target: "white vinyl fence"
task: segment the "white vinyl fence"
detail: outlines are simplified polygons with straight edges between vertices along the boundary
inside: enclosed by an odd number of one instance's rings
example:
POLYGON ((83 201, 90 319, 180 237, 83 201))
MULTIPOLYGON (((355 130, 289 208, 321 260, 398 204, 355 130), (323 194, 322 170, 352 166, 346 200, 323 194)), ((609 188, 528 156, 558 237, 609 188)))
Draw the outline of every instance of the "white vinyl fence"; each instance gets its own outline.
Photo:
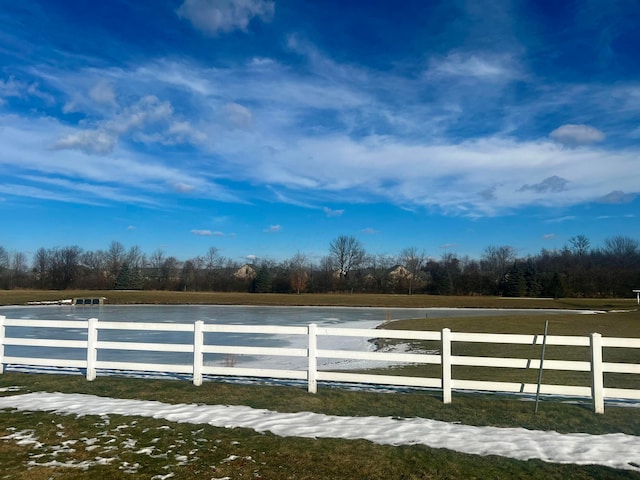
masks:
POLYGON ((581 386, 453 379, 452 367, 457 365, 540 370, 541 359, 461 356, 452 355, 452 342, 504 344, 542 345, 542 335, 497 334, 453 332, 446 328, 441 331, 411 331, 322 327, 312 324, 305 326, 257 326, 210 324, 199 321, 191 324, 181 323, 109 322, 96 319, 63 321, 51 320, 11 319, 0 316, 0 374, 6 365, 18 365, 77 368, 86 370, 87 380, 94 380, 99 370, 162 372, 192 375, 194 385, 201 385, 204 375, 261 377, 307 381, 309 392, 316 393, 318 381, 326 381, 434 388, 441 389, 444 403, 451 403, 453 390, 551 394, 592 398, 594 412, 604 413, 604 398, 640 400, 640 389, 604 388, 604 373, 619 373, 640 375, 640 363, 612 363, 603 361, 603 348, 623 348, 640 349, 640 338, 623 338, 603 337, 597 333, 586 336, 546 336, 546 345, 577 346, 590 348, 590 361, 543 360, 543 369, 590 372, 591 387, 581 386), (322 370, 317 367, 319 358, 376 361, 398 363, 439 365, 440 376, 429 378, 322 370), (390 352, 318 348, 318 339, 323 337, 358 337, 362 339, 380 339, 427 340, 439 342, 439 353, 394 353, 390 352), (205 364, 205 357, 208 353, 232 357, 239 355, 301 357, 307 365, 305 369, 242 368, 230 361, 222 366, 205 364), (216 334, 259 334, 271 339, 279 336, 302 337, 304 348, 289 348, 274 346, 233 346, 205 342, 205 337, 215 340, 216 334), (161 356, 170 352, 188 354, 189 362, 179 363, 133 362, 101 359, 99 353, 107 351, 153 352, 161 356), (127 331, 144 332, 147 339, 157 332, 174 332, 188 337, 189 343, 158 343, 100 339, 110 330, 112 337, 127 339, 127 331), (5 346, 46 347, 47 352, 59 349, 81 352, 73 359, 52 355, 40 358, 22 354, 11 356, 5 355, 5 346), (82 339, 66 340, 52 333, 51 329, 72 331, 82 339), (13 336, 7 334, 7 328, 17 327, 13 336))

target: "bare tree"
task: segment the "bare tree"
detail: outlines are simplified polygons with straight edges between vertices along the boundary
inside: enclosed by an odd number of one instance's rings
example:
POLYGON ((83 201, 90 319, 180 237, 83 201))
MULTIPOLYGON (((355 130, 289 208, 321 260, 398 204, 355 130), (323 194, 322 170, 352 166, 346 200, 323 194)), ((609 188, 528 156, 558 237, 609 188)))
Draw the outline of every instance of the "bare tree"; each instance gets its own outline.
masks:
POLYGON ((582 256, 586 255, 589 251, 590 243, 589 239, 584 235, 580 234, 569 239, 569 242, 572 248, 572 250, 575 255, 582 256))
POLYGON ((367 273, 363 280, 363 285, 366 290, 369 291, 381 293, 385 293, 389 291, 389 273, 396 263, 396 259, 392 256, 384 253, 378 254, 367 255, 365 261, 367 273))
POLYGON ((50 254, 51 261, 50 264, 50 277, 52 278, 53 288, 60 289, 65 289, 76 286, 78 278, 82 249, 77 246, 69 246, 65 247, 53 249, 50 254))
POLYGON ((510 246, 487 246, 481 260, 481 266, 483 274, 487 275, 491 285, 492 294, 499 294, 501 281, 512 266, 516 259, 515 249, 510 246))
POLYGON ((163 264, 165 260, 165 255, 163 250, 157 249, 150 255, 149 260, 149 265, 152 270, 152 275, 157 282, 161 277, 161 273, 163 264))
POLYGON ((310 270, 306 256, 298 252, 289 262, 290 282, 291 287, 297 294, 306 289, 309 278, 309 270, 310 270))
POLYGON ((48 281, 48 276, 50 268, 50 259, 49 252, 44 248, 39 248, 34 255, 33 262, 33 270, 36 276, 36 280, 40 288, 46 288, 48 281))
POLYGON ((163 288, 168 289, 173 287, 178 276, 179 262, 175 257, 169 255, 163 262, 161 266, 160 271, 161 278, 163 282, 163 288))
POLYGON ((89 251, 83 253, 80 261, 82 266, 86 269, 85 281, 88 288, 104 288, 109 286, 108 276, 106 264, 106 257, 105 252, 101 250, 89 251))
POLYGON ((314 282, 315 290, 328 291, 333 288, 334 278, 334 273, 336 269, 332 256, 325 256, 320 259, 319 266, 319 274, 314 278, 314 282))
POLYGON ((107 271, 114 282, 122 266, 125 261, 126 256, 126 252, 124 246, 120 242, 116 241, 112 241, 106 253, 107 271))
POLYGON ((414 286, 419 279, 420 272, 425 263, 426 257, 424 251, 420 251, 415 247, 406 247, 400 253, 400 260, 402 264, 408 271, 407 279, 408 285, 408 294, 412 295, 414 286))
POLYGON ((140 269, 144 267, 146 263, 146 255, 142 251, 140 247, 136 245, 129 248, 128 252, 124 255, 124 259, 123 263, 127 263, 130 268, 140 269))
POLYGON ((605 245, 604 252, 618 262, 621 263, 627 262, 633 259, 640 254, 640 242, 633 238, 620 235, 605 239, 605 245))
POLYGON ((219 248, 211 246, 203 258, 204 265, 206 286, 207 290, 215 290, 215 282, 220 276, 225 260, 219 253, 219 248))
POLYGON ((27 268, 27 259, 26 255, 22 252, 15 251, 10 253, 9 278, 9 288, 22 287, 23 283, 26 276, 27 268))
POLYGON ((352 272, 361 266, 366 257, 365 249, 359 240, 352 236, 339 236, 330 243, 329 252, 337 268, 338 277, 342 282, 346 281, 350 284, 351 292, 353 292, 354 286, 354 281, 352 272))
POLYGON ((0 270, 9 268, 9 255, 7 251, 4 247, 0 246, 0 270))

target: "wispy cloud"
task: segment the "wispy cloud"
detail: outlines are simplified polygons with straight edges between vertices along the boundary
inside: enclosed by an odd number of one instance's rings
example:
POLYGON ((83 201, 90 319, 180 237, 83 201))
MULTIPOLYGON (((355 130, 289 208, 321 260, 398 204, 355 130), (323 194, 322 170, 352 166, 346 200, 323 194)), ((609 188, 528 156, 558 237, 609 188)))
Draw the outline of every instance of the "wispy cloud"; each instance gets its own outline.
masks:
POLYGON ((195 229, 191 230, 191 233, 198 236, 212 236, 213 234, 214 233, 210 230, 195 229))
POLYGON ((343 215, 344 211, 344 209, 331 209, 327 207, 323 207, 323 211, 327 217, 338 217, 343 215))
POLYGON ((263 232, 268 233, 274 233, 279 232, 282 230, 282 226, 280 225, 270 225, 269 227, 263 230, 263 232))
POLYGON ((564 216, 562 217, 554 218, 546 220, 545 219, 545 223, 562 223, 575 220, 578 218, 575 216, 564 216))
POLYGON ((429 69, 426 74, 427 78, 431 78, 440 76, 447 77, 467 77, 490 81, 502 81, 514 79, 521 75, 513 58, 509 55, 498 55, 490 53, 464 52, 453 52, 444 57, 436 58, 432 58, 429 63, 429 69))
MULTIPOLYGON (((524 71, 516 48, 505 51, 454 49, 430 56, 427 75, 410 76, 339 61, 298 35, 289 35, 285 48, 302 58, 306 65, 294 71, 276 58, 257 57, 214 67, 172 58, 158 58, 130 67, 80 69, 72 73, 52 67, 33 67, 34 80, 55 92, 59 107, 70 101, 86 117, 76 124, 48 118, 1 117, 4 163, 46 174, 63 171, 80 182, 105 182, 156 193, 189 194, 190 198, 250 203, 271 191, 270 201, 322 210, 327 217, 340 216, 345 210, 319 206, 337 201, 370 203, 389 202, 403 208, 426 208, 448 214, 474 217, 497 215, 534 205, 564 207, 598 201, 613 202, 632 197, 611 195, 618 190, 630 196, 638 191, 636 171, 638 147, 613 148, 602 132, 586 123, 564 123, 551 133, 533 128, 532 119, 559 106, 570 110, 566 115, 582 118, 577 106, 585 104, 604 120, 615 110, 626 118, 640 115, 640 107, 624 99, 639 86, 628 82, 612 89, 597 85, 551 83, 543 86, 524 71), (518 80, 529 94, 506 109, 503 87, 518 80), (462 80, 471 78, 493 86, 468 85, 462 80), (564 148, 570 143, 580 148, 564 148)), ((192 21, 200 13, 214 33, 246 28, 251 20, 268 20, 273 4, 249 0, 222 3, 196 0, 182 3, 181 16, 192 21), (210 20, 214 12, 223 12, 218 20, 210 20)), ((4 90, 17 93, 22 91, 16 80, 5 79, 4 90)))
POLYGON ((369 227, 368 227, 361 230, 361 233, 369 235, 371 235, 379 233, 379 231, 373 228, 369 227))

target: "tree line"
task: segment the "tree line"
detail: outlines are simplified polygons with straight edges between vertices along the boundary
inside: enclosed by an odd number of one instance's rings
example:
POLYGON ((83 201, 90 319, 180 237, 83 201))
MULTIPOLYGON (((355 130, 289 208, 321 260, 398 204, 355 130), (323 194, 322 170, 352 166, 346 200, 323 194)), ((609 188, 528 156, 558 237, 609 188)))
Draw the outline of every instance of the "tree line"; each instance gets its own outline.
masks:
POLYGON ((330 242, 326 256, 314 261, 299 252, 284 261, 256 259, 243 263, 224 257, 216 247, 211 247, 202 255, 182 261, 159 250, 146 254, 137 246, 127 247, 114 240, 105 250, 87 251, 78 246, 70 246, 38 249, 29 263, 27 255, 0 247, 0 288, 81 289, 142 289, 157 290, 273 292, 284 293, 319 292, 347 292, 464 295, 492 295, 514 297, 629 297, 632 290, 640 288, 640 241, 626 236, 614 236, 605 240, 602 246, 593 247, 586 236, 580 235, 571 238, 565 246, 557 250, 542 249, 537 255, 518 256, 516 248, 509 246, 488 246, 477 259, 448 252, 437 258, 429 256, 417 247, 406 247, 395 255, 369 253, 356 237, 340 235, 330 242))

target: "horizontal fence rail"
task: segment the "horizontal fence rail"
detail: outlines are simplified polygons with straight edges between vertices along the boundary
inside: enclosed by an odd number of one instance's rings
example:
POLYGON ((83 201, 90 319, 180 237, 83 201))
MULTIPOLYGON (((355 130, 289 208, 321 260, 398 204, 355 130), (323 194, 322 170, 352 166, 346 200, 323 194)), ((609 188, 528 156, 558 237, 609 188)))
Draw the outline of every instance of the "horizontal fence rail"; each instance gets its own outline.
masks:
POLYGON ((96 319, 63 321, 49 320, 9 319, 0 315, 0 374, 7 365, 84 368, 87 380, 94 380, 99 370, 160 372, 191 375, 195 385, 201 385, 204 375, 289 379, 307 382, 309 392, 316 393, 318 381, 359 383, 441 389, 444 403, 452 402, 452 392, 458 390, 535 394, 539 393, 592 398, 594 412, 604 413, 604 399, 640 400, 640 389, 604 388, 604 373, 640 374, 640 363, 603 362, 603 348, 623 348, 640 349, 640 338, 606 338, 597 333, 586 336, 546 336, 546 345, 589 348, 589 361, 544 359, 543 369, 590 373, 590 386, 545 384, 501 381, 456 379, 452 377, 453 366, 486 367, 516 369, 540 369, 543 359, 494 357, 452 354, 452 345, 456 343, 487 343, 492 344, 543 345, 542 335, 496 334, 452 332, 446 328, 441 331, 409 331, 323 327, 312 324, 305 326, 258 326, 191 323, 108 322, 96 319), (429 378, 324 369, 318 368, 318 359, 356 360, 385 362, 393 364, 429 364, 437 366, 438 376, 429 378), (422 353, 319 348, 318 341, 335 337, 374 340, 435 341, 439 349, 422 353), (303 358, 304 369, 280 368, 249 368, 236 366, 232 359, 239 355, 303 358), (260 336, 267 343, 274 338, 297 338, 303 347, 276 346, 275 342, 268 346, 231 345, 215 342, 224 334, 260 336), (102 358, 101 352, 153 352, 158 355, 183 354, 181 362, 144 362, 102 358), (57 353, 39 357, 20 351, 13 355, 5 355, 5 347, 45 348, 51 351, 75 351, 75 358, 62 358, 57 353), (130 330, 148 339, 159 332, 170 332, 183 335, 183 343, 131 341, 130 330), (208 354, 232 358, 222 365, 204 363, 208 354), (52 332, 62 330, 73 339, 62 339, 52 332))

